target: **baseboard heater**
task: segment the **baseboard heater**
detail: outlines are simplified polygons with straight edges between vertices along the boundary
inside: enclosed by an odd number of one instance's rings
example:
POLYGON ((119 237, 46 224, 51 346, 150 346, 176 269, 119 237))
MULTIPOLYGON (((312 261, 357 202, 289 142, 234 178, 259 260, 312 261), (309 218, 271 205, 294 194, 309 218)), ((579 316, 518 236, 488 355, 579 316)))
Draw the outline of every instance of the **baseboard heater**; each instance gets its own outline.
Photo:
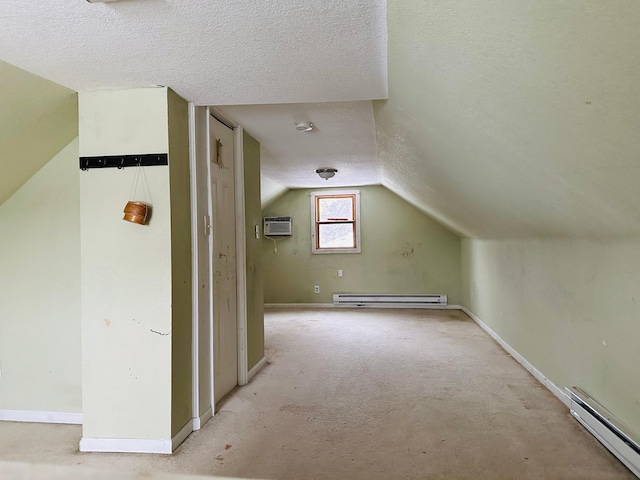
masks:
POLYGON ((333 303, 337 305, 366 306, 386 306, 409 307, 417 307, 447 305, 447 294, 351 294, 339 293, 333 295, 333 303))
POLYGON ((636 436, 609 411, 586 393, 577 387, 564 387, 570 400, 570 414, 575 418, 609 450, 640 479, 640 439, 636 436))

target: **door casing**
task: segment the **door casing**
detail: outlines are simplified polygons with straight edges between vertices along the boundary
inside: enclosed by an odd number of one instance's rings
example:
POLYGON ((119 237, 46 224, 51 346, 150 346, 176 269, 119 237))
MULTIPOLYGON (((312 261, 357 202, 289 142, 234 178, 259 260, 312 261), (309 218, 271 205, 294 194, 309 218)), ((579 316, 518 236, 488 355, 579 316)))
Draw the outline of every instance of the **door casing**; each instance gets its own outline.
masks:
POLYGON ((198 254, 200 241, 209 243, 209 237, 201 234, 202 228, 206 230, 207 218, 212 219, 209 161, 211 149, 208 132, 210 119, 212 114, 219 120, 233 128, 234 137, 235 189, 235 205, 237 306, 238 376, 238 385, 242 386, 248 384, 247 328, 246 252, 246 238, 245 215, 243 131, 242 127, 228 120, 213 107, 197 107, 190 102, 189 107, 189 120, 192 211, 192 236, 194 292, 192 296, 193 312, 192 356, 193 366, 193 429, 198 431, 215 412, 214 389, 214 344, 212 336, 213 328, 213 292, 212 269, 210 269, 209 282, 205 286, 209 292, 208 324, 210 328, 209 332, 201 332, 199 319, 200 313, 199 307, 201 301, 198 292, 201 262, 211 262, 212 251, 206 259, 198 254), (200 359, 207 354, 210 385, 203 384, 200 373, 203 365, 200 359), (194 172, 206 170, 207 182, 199 182, 194 172), (204 136, 195 134, 199 127, 208 133, 204 136), (208 206, 205 212, 201 207, 204 197, 208 206), (198 115, 198 108, 204 108, 207 115, 198 115), (210 341, 206 342, 203 334, 209 337, 210 341), (202 352, 203 348, 209 352, 202 352), (200 121, 206 124, 199 125, 200 121), (207 405, 202 405, 203 400, 207 405))

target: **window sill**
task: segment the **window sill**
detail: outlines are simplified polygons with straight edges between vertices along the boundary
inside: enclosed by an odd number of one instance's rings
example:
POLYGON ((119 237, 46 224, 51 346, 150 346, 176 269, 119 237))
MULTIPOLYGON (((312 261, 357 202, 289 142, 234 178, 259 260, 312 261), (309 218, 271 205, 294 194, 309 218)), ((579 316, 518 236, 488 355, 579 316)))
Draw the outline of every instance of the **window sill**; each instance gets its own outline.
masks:
POLYGON ((361 252, 360 248, 350 248, 348 249, 312 249, 312 254, 344 254, 361 253, 361 252))

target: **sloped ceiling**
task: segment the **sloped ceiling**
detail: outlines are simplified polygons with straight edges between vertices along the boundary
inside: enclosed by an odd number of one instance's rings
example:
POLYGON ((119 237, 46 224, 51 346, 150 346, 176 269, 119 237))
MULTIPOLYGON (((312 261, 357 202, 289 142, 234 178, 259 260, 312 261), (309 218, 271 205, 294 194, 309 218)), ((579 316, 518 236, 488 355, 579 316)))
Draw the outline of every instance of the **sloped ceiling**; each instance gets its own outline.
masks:
POLYGON ((0 63, 0 206, 36 172, 78 135, 77 106, 77 96, 75 92, 1 61, 0 63))
POLYGON ((276 173, 274 178, 265 177, 263 185, 267 197, 272 197, 289 187, 321 182, 313 170, 321 166, 333 166, 340 169, 340 176, 335 180, 346 184, 380 183, 380 167, 377 157, 371 99, 387 98, 387 71, 386 0, 324 0, 320 2, 301 2, 294 0, 253 0, 245 2, 224 2, 212 0, 123 0, 110 3, 89 3, 83 0, 2 0, 0 4, 0 58, 75 90, 166 85, 196 105, 249 106, 234 111, 241 123, 267 146, 263 154, 263 171, 276 173), (305 116, 316 122, 318 129, 306 137, 295 137, 294 122, 305 116))
POLYGON ((291 0, 237 2, 161 0, 129 0, 105 4, 48 0, 3 0, 0 4, 0 55, 3 59, 73 89, 167 85, 192 102, 229 108, 264 145, 264 169, 271 177, 265 184, 272 196, 287 187, 303 186, 302 169, 313 179, 310 168, 341 162, 343 171, 355 173, 355 177, 341 182, 366 183, 374 178, 463 235, 482 237, 619 237, 640 235, 640 36, 640 3, 636 0, 527 1, 335 0, 302 3, 291 0), (319 120, 327 102, 338 117, 341 105, 358 104, 334 131, 319 120), (292 122, 303 113, 318 124, 317 136, 295 137, 292 122), (356 142, 349 133, 363 133, 356 142), (363 104, 373 101, 368 115, 363 104))
POLYGON ((636 235, 640 232, 640 37, 640 2, 630 0, 615 2, 590 1, 560 2, 554 0, 478 2, 474 0, 448 2, 413 0, 388 0, 389 101, 374 102, 379 153, 383 168, 383 183, 460 232, 470 236, 495 237, 561 236, 600 237, 636 235))

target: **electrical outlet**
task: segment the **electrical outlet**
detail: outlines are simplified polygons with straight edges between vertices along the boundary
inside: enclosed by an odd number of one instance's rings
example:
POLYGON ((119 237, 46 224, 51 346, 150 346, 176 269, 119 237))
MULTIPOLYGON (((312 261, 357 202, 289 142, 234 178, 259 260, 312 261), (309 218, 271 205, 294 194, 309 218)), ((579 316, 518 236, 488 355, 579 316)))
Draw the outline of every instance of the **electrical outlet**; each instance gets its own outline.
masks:
POLYGON ((340 278, 344 277, 343 276, 343 271, 342 269, 338 269, 337 272, 337 276, 340 278))
POLYGON ((315 285, 314 288, 314 293, 318 294, 320 293, 320 289, 319 285, 315 285))

